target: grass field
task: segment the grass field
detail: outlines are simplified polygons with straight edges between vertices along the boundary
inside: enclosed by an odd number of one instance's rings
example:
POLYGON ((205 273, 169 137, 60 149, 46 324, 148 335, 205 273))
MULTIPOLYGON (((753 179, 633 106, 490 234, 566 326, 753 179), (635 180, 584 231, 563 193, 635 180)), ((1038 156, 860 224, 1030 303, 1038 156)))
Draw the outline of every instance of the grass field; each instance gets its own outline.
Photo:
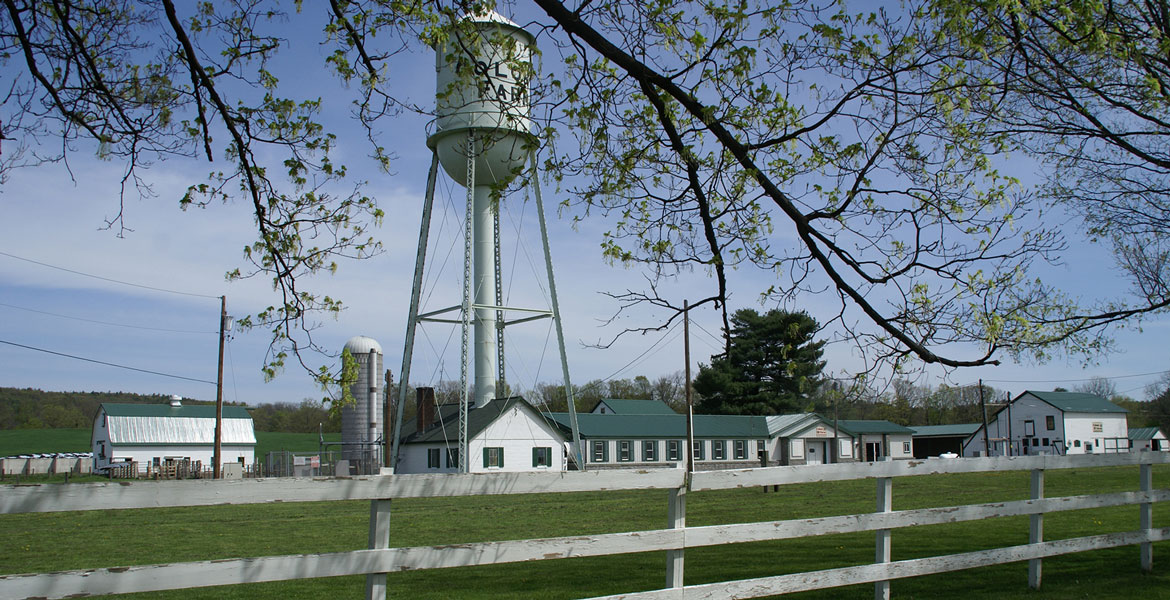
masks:
MULTIPOLYGON (((91 429, 20 429, 0 431, 0 457, 21 454, 63 452, 87 452, 91 450, 90 445, 91 429)), ((316 452, 319 447, 319 438, 317 433, 292 433, 255 431, 257 442, 255 456, 260 460, 270 451, 286 450, 296 452, 316 452)), ((340 433, 325 433, 325 441, 340 441, 340 433)))
MULTIPOLYGON (((0 574, 269 555, 344 551, 366 547, 369 503, 341 502, 99 511, 1 516, 0 574)), ((390 539, 395 547, 655 529, 665 526, 667 491, 646 491, 394 500, 390 539)), ((1139 572, 1137 546, 1059 557, 1044 561, 1044 587, 1038 592, 1026 588, 1026 562, 892 582, 894 598, 1030 599, 1101 598, 1170 599, 1170 543, 1155 544, 1155 573, 1146 576, 1139 572)), ((391 597, 418 600, 449 598, 505 599, 528 598, 576 598, 662 587, 665 553, 653 553, 391 574, 391 597)), ((873 533, 841 535, 687 550, 686 581, 691 584, 863 564, 873 561, 873 533)), ((688 526, 823 516, 873 511, 873 480, 785 486, 779 493, 764 493, 758 488, 688 494, 688 526)), ((901 478, 894 481, 894 508, 903 509, 1027 498, 1027 472, 901 478)), ((1027 543, 1028 518, 1019 517, 897 530, 892 534, 895 560, 1027 543)), ((126 596, 136 598, 351 598, 363 595, 363 577, 343 577, 126 596)), ((1045 520, 1046 540, 1137 529, 1137 506, 1049 515, 1045 520)), ((1045 480, 1048 497, 1136 489, 1137 467, 1048 472, 1045 480)), ((800 599, 873 598, 871 584, 789 596, 800 599)), ((1170 523, 1170 505, 1155 506, 1154 525, 1170 523)), ((1170 466, 1155 467, 1155 486, 1165 487, 1170 466)))

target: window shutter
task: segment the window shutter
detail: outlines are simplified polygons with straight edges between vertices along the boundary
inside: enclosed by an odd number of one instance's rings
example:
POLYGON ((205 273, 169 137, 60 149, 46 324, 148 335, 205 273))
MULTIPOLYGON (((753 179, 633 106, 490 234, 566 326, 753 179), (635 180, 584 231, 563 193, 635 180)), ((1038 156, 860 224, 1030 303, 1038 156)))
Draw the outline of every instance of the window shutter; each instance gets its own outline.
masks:
POLYGON ((486 446, 483 450, 483 466, 485 469, 489 467, 489 450, 486 446))
POLYGON ((500 447, 498 450, 498 467, 502 469, 505 465, 504 464, 504 447, 500 447))
POLYGON ((532 451, 532 466, 535 467, 539 466, 538 462, 539 448, 533 446, 532 451))

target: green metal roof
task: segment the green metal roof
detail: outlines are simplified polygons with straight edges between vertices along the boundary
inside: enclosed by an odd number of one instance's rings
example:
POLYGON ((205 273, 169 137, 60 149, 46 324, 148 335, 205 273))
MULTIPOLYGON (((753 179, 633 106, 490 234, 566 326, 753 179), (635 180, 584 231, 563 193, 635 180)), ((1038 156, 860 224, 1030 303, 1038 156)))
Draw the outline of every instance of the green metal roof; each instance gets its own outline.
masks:
POLYGON ((924 426, 912 426, 910 427, 915 437, 932 437, 955 436, 969 436, 977 431, 982 425, 978 423, 971 423, 967 424, 955 424, 924 426))
POLYGON ((604 404, 612 410, 615 414, 632 415, 674 415, 678 414, 665 403, 659 400, 621 399, 603 399, 598 402, 598 405, 604 404))
POLYGON ((910 428, 895 424, 886 420, 838 420, 839 427, 844 431, 856 434, 914 434, 910 428))
MULTIPOLYGON (((176 407, 169 404, 141 404, 119 403, 103 403, 101 406, 108 416, 125 417, 167 417, 190 418, 206 418, 215 419, 216 405, 185 405, 176 407)), ((222 417, 226 419, 252 419, 245 407, 224 405, 222 413, 222 417)))
MULTIPOLYGON (((417 432, 417 417, 403 423, 403 430, 411 433, 403 438, 402 443, 425 443, 458 441, 459 409, 458 404, 444 404, 436 407, 435 421, 428 429, 420 433, 417 432)), ((474 438, 500 416, 517 404, 521 404, 536 415, 541 414, 521 397, 517 396, 508 398, 494 399, 484 406, 470 409, 467 416, 468 439, 474 438)), ((559 424, 550 423, 556 429, 560 429, 559 424)))
MULTIPOLYGON (((578 414, 577 419, 582 437, 609 439, 640 438, 686 438, 686 420, 684 415, 578 414)), ((694 415, 694 435, 699 438, 713 438, 717 439, 740 438, 763 439, 769 437, 766 418, 759 416, 719 415, 694 415)), ((550 417, 564 428, 568 428, 570 424, 569 413, 550 413, 550 417)))
POLYGON ((1028 390, 1020 395, 1029 394, 1047 403, 1064 412, 1107 413, 1127 413, 1127 410, 1097 395, 1077 392, 1052 392, 1034 391, 1028 390))
POLYGON ((1128 438, 1132 440, 1152 440, 1161 430, 1157 427, 1143 427, 1141 428, 1132 428, 1128 430, 1128 438))

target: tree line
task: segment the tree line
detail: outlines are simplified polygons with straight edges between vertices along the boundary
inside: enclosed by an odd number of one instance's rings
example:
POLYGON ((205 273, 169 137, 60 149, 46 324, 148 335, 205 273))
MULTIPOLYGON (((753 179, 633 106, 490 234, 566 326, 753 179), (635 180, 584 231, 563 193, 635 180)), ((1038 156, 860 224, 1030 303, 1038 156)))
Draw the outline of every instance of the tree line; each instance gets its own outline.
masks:
MULTIPOLYGON (((24 429, 91 428, 101 403, 162 404, 170 402, 170 396, 163 394, 140 394, 125 392, 75 392, 47 391, 31 388, 14 388, 0 387, 0 429, 24 429)), ((266 403, 248 408, 256 430, 262 431, 310 433, 318 431, 319 424, 328 432, 340 432, 340 417, 317 400, 305 399, 298 403, 266 403)), ((189 405, 214 404, 214 402, 184 398, 183 403, 189 405)), ((229 402, 225 404, 245 406, 244 404, 229 402)))

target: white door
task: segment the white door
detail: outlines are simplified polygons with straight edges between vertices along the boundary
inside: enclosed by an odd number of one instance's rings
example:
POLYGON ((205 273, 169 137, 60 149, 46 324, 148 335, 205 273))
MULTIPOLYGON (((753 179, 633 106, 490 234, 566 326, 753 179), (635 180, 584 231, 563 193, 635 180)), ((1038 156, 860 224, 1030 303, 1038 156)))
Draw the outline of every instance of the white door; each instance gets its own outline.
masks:
POLYGON ((806 464, 824 464, 825 460, 825 442, 818 442, 806 441, 806 464))

